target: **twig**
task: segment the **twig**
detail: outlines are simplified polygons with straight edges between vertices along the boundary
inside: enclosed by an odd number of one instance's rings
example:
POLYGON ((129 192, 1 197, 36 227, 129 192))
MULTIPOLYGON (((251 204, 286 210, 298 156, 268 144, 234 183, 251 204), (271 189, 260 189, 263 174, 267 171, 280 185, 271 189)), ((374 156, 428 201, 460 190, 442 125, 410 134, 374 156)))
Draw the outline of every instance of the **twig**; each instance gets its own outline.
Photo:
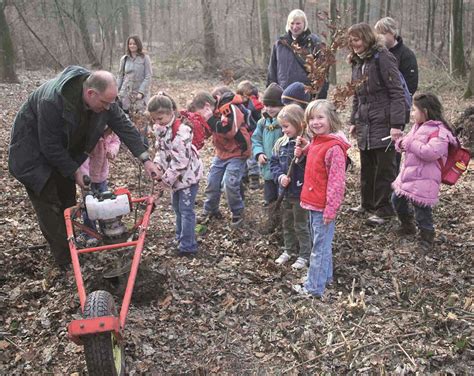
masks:
POLYGON ((5 337, 5 340, 14 346, 23 353, 25 353, 25 350, 24 350, 10 339, 7 337, 5 337))
POLYGON ((415 368, 415 371, 417 367, 414 361, 404 349, 400 344, 401 343, 397 343, 398 346, 406 356, 415 368))

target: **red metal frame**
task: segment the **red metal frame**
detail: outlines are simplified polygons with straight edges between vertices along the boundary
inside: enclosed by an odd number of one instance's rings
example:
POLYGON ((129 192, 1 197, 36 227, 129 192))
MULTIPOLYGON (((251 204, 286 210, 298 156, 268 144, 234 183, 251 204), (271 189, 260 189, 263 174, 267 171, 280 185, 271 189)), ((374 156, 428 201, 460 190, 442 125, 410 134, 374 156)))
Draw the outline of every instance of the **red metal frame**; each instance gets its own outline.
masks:
POLYGON ((132 294, 144 244, 145 237, 153 207, 153 198, 150 196, 141 198, 132 199, 130 203, 137 205, 141 203, 147 203, 143 217, 138 220, 130 232, 138 231, 138 240, 89 248, 77 249, 74 240, 74 226, 101 240, 101 235, 80 223, 74 220, 79 217, 83 210, 78 206, 67 208, 64 212, 68 242, 71 254, 72 264, 79 296, 82 312, 84 312, 84 308, 87 297, 82 276, 79 260, 79 254, 97 252, 106 250, 117 249, 135 246, 134 254, 125 292, 123 299, 119 317, 110 316, 77 320, 72 321, 68 327, 68 336, 76 343, 81 344, 80 337, 87 334, 91 334, 112 331, 116 334, 119 339, 122 338, 123 330, 125 326, 126 318, 129 308, 132 294))

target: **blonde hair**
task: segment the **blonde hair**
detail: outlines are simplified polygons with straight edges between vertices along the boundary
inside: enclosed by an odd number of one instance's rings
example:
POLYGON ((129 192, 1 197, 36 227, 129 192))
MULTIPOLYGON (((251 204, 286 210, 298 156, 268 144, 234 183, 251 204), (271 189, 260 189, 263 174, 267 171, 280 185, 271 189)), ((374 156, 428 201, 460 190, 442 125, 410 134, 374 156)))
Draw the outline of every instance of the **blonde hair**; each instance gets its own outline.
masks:
POLYGON ((375 24, 375 31, 380 34, 390 33, 396 37, 398 34, 398 26, 396 22, 393 18, 389 17, 385 17, 381 19, 375 24))
POLYGON ((277 119, 280 124, 284 121, 289 123, 291 125, 296 129, 298 134, 301 135, 303 129, 304 123, 304 116, 305 114, 303 109, 299 105, 295 104, 289 104, 291 105, 284 106, 277 116, 277 119))
POLYGON ((304 23, 304 30, 305 32, 308 28, 308 21, 306 15, 302 10, 298 9, 293 9, 289 14, 287 20, 286 26, 285 28, 286 32, 290 32, 291 23, 296 19, 303 19, 304 23))
MULTIPOLYGON (((330 133, 336 133, 342 129, 342 123, 336 111, 334 104, 327 100, 324 99, 315 100, 310 102, 304 113, 304 118, 305 122, 309 125, 309 121, 313 118, 316 112, 320 111, 327 117, 330 129, 330 133)), ((308 125, 307 130, 308 135, 312 138, 314 135, 308 125)))

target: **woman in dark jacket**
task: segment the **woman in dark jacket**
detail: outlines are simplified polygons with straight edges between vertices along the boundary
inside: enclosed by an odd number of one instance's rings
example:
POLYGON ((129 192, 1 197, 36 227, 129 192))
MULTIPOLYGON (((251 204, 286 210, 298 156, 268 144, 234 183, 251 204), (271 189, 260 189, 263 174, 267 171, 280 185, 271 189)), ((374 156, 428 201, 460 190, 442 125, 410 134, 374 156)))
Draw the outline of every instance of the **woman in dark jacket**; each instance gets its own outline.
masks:
POLYGON ((351 209, 357 212, 370 212, 374 214, 368 219, 368 224, 378 225, 394 215, 390 200, 391 192, 391 184, 396 176, 395 151, 390 135, 394 138, 401 133, 405 122, 406 111, 404 93, 402 88, 396 59, 383 45, 369 24, 359 23, 350 27, 348 33, 351 52, 349 59, 352 66, 352 82, 359 82, 353 100, 353 106, 351 116, 351 134, 357 137, 361 164, 361 206, 351 209))
MULTIPOLYGON (((273 47, 268 69, 267 82, 267 86, 274 82, 281 86, 284 89, 294 82, 301 82, 306 85, 309 85, 308 73, 304 67, 305 62, 305 58, 304 54, 296 54, 291 45, 296 44, 303 49, 308 51, 316 55, 320 48, 321 40, 317 35, 312 33, 308 28, 308 22, 305 13, 299 9, 294 9, 288 16, 286 27, 286 33, 277 40, 273 47)), ((327 81, 321 89, 316 98, 322 99, 326 98, 329 85, 327 81)))

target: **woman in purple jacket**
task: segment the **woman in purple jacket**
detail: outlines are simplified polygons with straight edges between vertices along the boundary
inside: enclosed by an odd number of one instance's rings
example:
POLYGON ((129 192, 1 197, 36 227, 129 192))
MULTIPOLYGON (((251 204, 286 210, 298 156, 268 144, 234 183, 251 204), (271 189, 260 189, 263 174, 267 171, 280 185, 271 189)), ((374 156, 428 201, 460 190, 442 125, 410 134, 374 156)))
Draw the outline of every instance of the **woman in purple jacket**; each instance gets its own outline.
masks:
POLYGON ((401 225, 397 232, 400 236, 416 234, 416 228, 413 222, 414 218, 419 231, 420 239, 420 247, 425 250, 431 250, 435 234, 432 215, 432 208, 437 202, 440 189, 441 177, 440 159, 445 162, 448 152, 448 144, 456 145, 456 140, 449 125, 444 119, 442 112, 442 106, 438 98, 433 94, 415 94, 412 112, 415 123, 408 134, 404 136, 392 136, 398 151, 405 153, 405 157, 399 174, 392 185, 394 190, 392 201, 401 225), (414 216, 410 205, 414 207, 414 216))

